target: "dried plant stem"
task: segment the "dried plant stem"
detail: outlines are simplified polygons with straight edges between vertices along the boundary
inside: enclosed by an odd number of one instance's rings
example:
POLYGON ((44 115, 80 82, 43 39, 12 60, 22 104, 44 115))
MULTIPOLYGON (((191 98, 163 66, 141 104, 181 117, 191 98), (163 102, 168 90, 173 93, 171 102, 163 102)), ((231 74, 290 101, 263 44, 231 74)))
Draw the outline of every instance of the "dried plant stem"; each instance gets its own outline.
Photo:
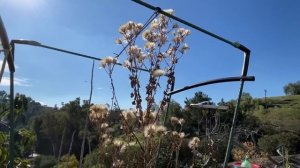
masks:
POLYGON ((111 111, 113 107, 114 107, 119 110, 120 109, 117 98, 114 84, 112 76, 113 71, 114 67, 114 66, 113 64, 110 68, 109 66, 109 69, 107 73, 108 73, 110 80, 111 87, 112 91, 112 96, 111 101, 112 99, 111 106, 111 111))
MULTIPOLYGON (((89 117, 88 112, 90 111, 87 111, 85 122, 84 129, 84 133, 82 142, 81 146, 80 159, 79 168, 82 168, 83 156, 85 143, 87 131, 88 121, 88 115, 89 117)), ((90 108, 92 96, 93 90, 93 85, 94 71, 94 67, 95 61, 93 61, 91 74, 90 87, 89 103, 88 101, 89 105, 90 108)))
MULTIPOLYGON (((136 141, 139 145, 141 149, 143 152, 144 154, 145 152, 145 150, 142 145, 135 133, 131 130, 130 131, 131 135, 132 134, 136 141)), ((129 129, 129 124, 128 123, 126 119, 125 121, 125 118, 123 114, 122 113, 120 114, 122 118, 126 125, 126 127, 127 125, 129 129)))

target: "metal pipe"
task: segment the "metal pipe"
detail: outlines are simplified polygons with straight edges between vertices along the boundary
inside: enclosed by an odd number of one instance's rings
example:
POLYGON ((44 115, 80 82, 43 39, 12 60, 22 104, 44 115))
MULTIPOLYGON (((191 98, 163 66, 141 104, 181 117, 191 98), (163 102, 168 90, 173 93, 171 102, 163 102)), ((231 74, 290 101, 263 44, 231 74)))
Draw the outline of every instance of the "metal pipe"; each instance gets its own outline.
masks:
POLYGON ((170 95, 176 94, 180 92, 181 92, 194 88, 198 87, 212 84, 228 82, 241 81, 255 81, 255 77, 253 76, 242 76, 240 77, 229 77, 216 79, 212 80, 207 80, 209 81, 202 82, 188 86, 183 87, 183 88, 172 91, 167 94, 171 94, 170 95))
MULTIPOLYGON (((9 126, 10 124, 10 134, 9 151, 9 164, 8 166, 9 168, 13 168, 14 164, 14 154, 15 144, 14 140, 15 132, 15 122, 14 105, 14 71, 10 71, 10 111, 9 115, 10 121, 9 126)), ((14 44, 12 44, 11 56, 12 60, 13 61, 14 59, 14 44)), ((12 62, 11 63, 13 66, 14 64, 14 62, 12 62)))
MULTIPOLYGON (((54 47, 46 45, 44 45, 36 41, 28 40, 19 39, 15 39, 11 41, 12 43, 28 45, 33 46, 44 48, 61 52, 73 55, 79 56, 81 57, 90 59, 95 60, 101 61, 103 59, 95 57, 84 54, 78 53, 71 51, 66 50, 54 47)), ((141 68, 133 67, 131 68, 136 69, 143 71, 149 72, 149 70, 141 68)), ((122 64, 120 63, 116 63, 116 65, 118 65, 122 66, 122 64)))
POLYGON ((15 71, 15 69, 11 52, 10 51, 9 41, 8 38, 7 33, 5 29, 4 24, 0 15, 0 37, 3 48, 6 52, 4 53, 7 53, 7 61, 9 68, 10 71, 13 72, 15 71))
POLYGON ((148 8, 152 10, 157 11, 157 12, 173 19, 179 22, 195 29, 208 35, 226 43, 245 52, 249 51, 249 49, 241 44, 237 42, 232 42, 220 36, 206 30, 189 22, 182 19, 166 12, 162 10, 158 7, 155 7, 143 1, 139 0, 132 0, 132 1, 148 8))
POLYGON ((9 117, 10 123, 9 121, 10 130, 9 151, 9 162, 8 166, 9 168, 13 168, 14 160, 14 133, 15 135, 14 126, 14 117, 15 119, 14 112, 14 74, 15 70, 14 61, 14 47, 13 45, 11 50, 7 34, 1 16, 0 17, 0 36, 1 42, 7 58, 7 61, 10 73, 10 110, 9 117))
POLYGON ((252 51, 248 50, 247 52, 244 52, 243 69, 242 67, 242 76, 245 76, 243 77, 247 76, 249 64, 250 56, 250 52, 252 51))
POLYGON ((244 82, 244 80, 241 80, 240 88, 238 97, 236 105, 234 112, 233 121, 232 119, 232 124, 228 140, 228 143, 226 151, 225 158, 223 165, 223 168, 226 168, 229 157, 231 153, 232 141, 233 136, 236 122, 237 114, 237 113, 239 109, 240 102, 243 90, 244 82))
POLYGON ((2 80, 2 78, 4 73, 7 60, 7 57, 8 53, 7 55, 6 50, 4 50, 4 58, 3 59, 1 68, 0 73, 0 84, 2 80))

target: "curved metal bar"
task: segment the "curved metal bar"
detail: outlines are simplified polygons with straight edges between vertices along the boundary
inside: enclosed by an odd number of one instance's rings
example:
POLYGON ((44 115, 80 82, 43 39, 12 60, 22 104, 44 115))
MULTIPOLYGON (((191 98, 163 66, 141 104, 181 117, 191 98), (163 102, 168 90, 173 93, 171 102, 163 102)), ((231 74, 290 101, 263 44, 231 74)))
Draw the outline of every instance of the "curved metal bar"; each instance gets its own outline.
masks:
POLYGON ((183 87, 183 88, 172 91, 167 94, 170 94, 171 95, 179 93, 190 89, 198 87, 212 84, 228 82, 241 81, 255 81, 255 77, 253 76, 242 76, 238 77, 229 77, 216 79, 210 80, 203 82, 202 82, 188 86, 183 87))

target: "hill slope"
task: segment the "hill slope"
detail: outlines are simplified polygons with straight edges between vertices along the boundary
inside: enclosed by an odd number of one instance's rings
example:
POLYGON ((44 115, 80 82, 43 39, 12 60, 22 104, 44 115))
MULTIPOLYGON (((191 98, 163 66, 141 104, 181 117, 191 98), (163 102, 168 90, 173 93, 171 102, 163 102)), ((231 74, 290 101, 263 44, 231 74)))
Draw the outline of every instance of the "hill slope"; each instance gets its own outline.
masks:
POLYGON ((268 109, 262 109, 254 111, 254 115, 260 119, 264 124, 270 124, 274 126, 278 127, 278 129, 287 130, 298 133, 300 133, 300 95, 292 95, 294 96, 289 96, 271 97, 267 98, 268 109))

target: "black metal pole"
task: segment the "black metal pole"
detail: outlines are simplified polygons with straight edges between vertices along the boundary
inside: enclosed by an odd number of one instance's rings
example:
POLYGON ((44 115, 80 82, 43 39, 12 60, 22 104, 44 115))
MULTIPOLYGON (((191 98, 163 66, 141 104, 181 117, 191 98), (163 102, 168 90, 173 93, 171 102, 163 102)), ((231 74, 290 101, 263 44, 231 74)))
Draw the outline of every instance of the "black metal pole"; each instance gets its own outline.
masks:
MULTIPOLYGON (((103 59, 95 57, 88 55, 79 53, 58 48, 46 45, 44 45, 38 42, 30 40, 17 40, 15 39, 11 41, 12 43, 19 44, 34 46, 48 49, 57 51, 69 54, 74 55, 81 57, 90 59, 95 60, 101 61, 103 59)), ((149 72, 149 70, 141 68, 133 67, 131 68, 136 69, 143 71, 149 72)), ((122 64, 120 63, 116 63, 116 65, 122 66, 122 64)))
POLYGON ((9 116, 9 120, 10 120, 9 124, 10 128, 9 129, 10 133, 9 148, 9 162, 8 166, 9 168, 13 168, 14 160, 14 115, 14 74, 15 70, 13 57, 14 47, 13 45, 11 50, 6 30, 3 22, 1 16, 0 17, 0 38, 3 48, 5 51, 5 57, 6 57, 10 73, 10 105, 9 112, 10 110, 9 116))
POLYGON ((9 116, 10 120, 9 126, 10 124, 10 133, 9 150, 9 163, 8 167, 11 168, 13 168, 14 158, 14 133, 15 135, 14 126, 14 117, 15 119, 14 112, 14 72, 10 72, 10 112, 9 116))
POLYGON ((4 24, 0 15, 0 38, 4 51, 5 49, 5 54, 7 54, 7 63, 10 71, 15 71, 15 67, 14 67, 12 55, 10 51, 9 41, 8 39, 7 32, 6 32, 4 24))
POLYGON ((241 98, 243 90, 244 82, 245 81, 241 80, 240 89, 239 88, 239 93, 236 105, 234 112, 233 121, 232 119, 232 124, 228 140, 228 143, 226 151, 225 158, 223 165, 223 168, 225 168, 227 166, 227 162, 228 162, 231 151, 232 145, 232 140, 234 132, 236 121, 237 115, 239 108, 241 98))
POLYGON ((248 49, 244 46, 241 44, 237 42, 232 42, 220 36, 206 30, 189 22, 182 19, 166 12, 162 10, 158 7, 155 7, 143 1, 139 0, 131 0, 134 2, 144 6, 152 10, 157 11, 157 12, 162 14, 175 20, 186 25, 195 29, 206 34, 215 38, 228 44, 245 52, 246 52, 250 49, 248 49))
MULTIPOLYGON (((14 71, 10 71, 10 110, 9 117, 10 123, 9 121, 10 129, 10 133, 9 150, 9 163, 8 167, 11 168, 13 168, 14 164, 14 153, 15 147, 14 143, 15 130, 14 132, 15 127, 14 122, 15 122, 14 105, 14 71)), ((12 63, 14 63, 14 45, 12 45, 12 63)))

